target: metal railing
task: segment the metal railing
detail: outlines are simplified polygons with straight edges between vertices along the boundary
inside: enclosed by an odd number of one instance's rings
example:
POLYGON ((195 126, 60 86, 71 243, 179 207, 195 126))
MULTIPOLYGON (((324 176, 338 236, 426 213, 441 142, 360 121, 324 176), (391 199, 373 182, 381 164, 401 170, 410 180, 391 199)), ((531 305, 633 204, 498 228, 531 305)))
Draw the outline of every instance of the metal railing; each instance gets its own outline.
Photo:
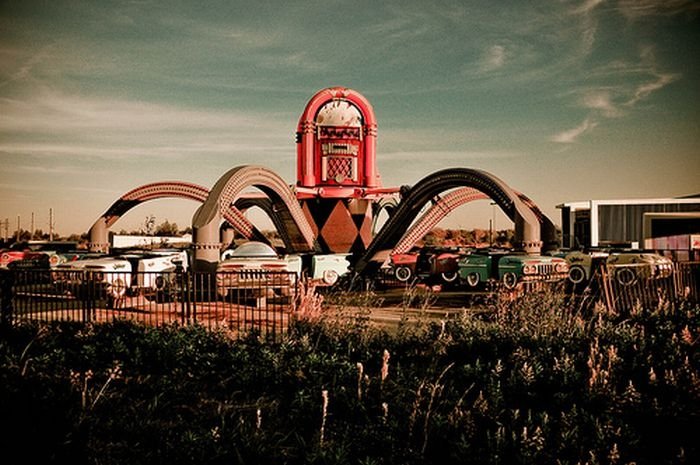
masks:
MULTIPOLYGON (((170 324, 199 324, 208 328, 226 330, 236 337, 254 332, 268 338, 279 339, 286 333, 299 301, 300 283, 295 273, 271 272, 256 274, 233 272, 219 273, 171 272, 149 273, 105 272, 94 270, 76 271, 24 270, 0 269, 0 322, 5 324, 22 321, 62 321, 103 322, 118 319, 129 319, 151 325, 170 324)), ((491 282, 478 293, 464 283, 451 285, 449 290, 463 292, 467 302, 470 295, 506 292, 519 295, 564 287, 580 308, 591 308, 600 303, 610 311, 624 313, 640 306, 652 309, 665 303, 683 301, 700 302, 700 262, 675 263, 671 271, 660 274, 647 269, 648 265, 632 265, 600 266, 589 280, 575 285, 565 280, 559 283, 523 283, 513 290, 506 290, 500 281, 491 282)), ((375 282, 379 290, 410 286, 392 279, 391 275, 379 275, 375 282)), ((358 293, 367 286, 357 286, 358 293)))
POLYGON ((294 272, 266 272, 259 275, 240 275, 236 272, 216 273, 177 272, 109 272, 93 270, 78 271, 22 270, 0 270, 0 309, 5 323, 24 321, 61 321, 104 322, 116 319, 128 319, 151 325, 172 324, 199 324, 212 329, 222 329, 237 337, 254 332, 266 338, 278 339, 287 331, 290 318, 296 307, 299 288, 297 276, 294 272))
POLYGON ((700 302, 700 262, 681 262, 673 264, 672 269, 660 273, 653 267, 647 264, 633 264, 609 266, 602 266, 594 277, 600 295, 600 299, 609 310, 615 312, 628 312, 636 307, 655 308, 666 303, 685 301, 700 302))

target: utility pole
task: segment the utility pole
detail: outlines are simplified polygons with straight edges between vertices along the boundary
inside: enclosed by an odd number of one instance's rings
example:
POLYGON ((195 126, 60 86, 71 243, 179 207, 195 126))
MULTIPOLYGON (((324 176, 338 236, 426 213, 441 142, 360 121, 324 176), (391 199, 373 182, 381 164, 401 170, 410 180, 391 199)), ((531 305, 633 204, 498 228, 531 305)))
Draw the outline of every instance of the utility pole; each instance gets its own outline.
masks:
POLYGON ((49 240, 53 242, 54 236, 54 225, 53 214, 53 210, 54 209, 50 208, 49 213, 49 240))
POLYGON ((34 237, 35 227, 34 216, 34 212, 31 213, 30 231, 30 235, 29 240, 32 240, 34 237))
POLYGON ((20 215, 18 215, 17 218, 17 224, 16 237, 16 241, 18 242, 20 241, 21 227, 20 228, 21 223, 20 219, 20 215))

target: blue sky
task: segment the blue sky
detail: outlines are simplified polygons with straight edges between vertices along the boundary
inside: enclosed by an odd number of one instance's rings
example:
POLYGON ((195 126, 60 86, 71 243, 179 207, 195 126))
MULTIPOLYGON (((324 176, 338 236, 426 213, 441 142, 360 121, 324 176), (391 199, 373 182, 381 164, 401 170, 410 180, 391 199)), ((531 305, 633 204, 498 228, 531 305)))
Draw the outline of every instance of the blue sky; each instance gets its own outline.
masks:
MULTIPOLYGON (((0 1, 0 220, 9 219, 13 231, 20 215, 23 229, 29 229, 30 214, 35 213, 35 227, 48 230, 48 209, 54 209, 58 233, 84 232, 121 194, 145 183, 176 179, 211 186, 231 167, 252 163, 270 166, 291 183, 295 182, 294 128, 307 101, 318 89, 339 85, 357 89, 373 103, 379 125, 377 162, 385 186, 411 184, 437 169, 460 166, 487 170, 529 196, 558 224, 557 203, 585 199, 670 197, 700 193, 700 3, 685 0, 489 1, 303 1, 191 1, 0 1)), ((187 226, 197 205, 186 200, 162 200, 143 204, 117 223, 115 229, 138 227, 149 214, 187 226)), ((445 222, 447 226, 487 227, 492 210, 487 203, 462 209, 445 222)))

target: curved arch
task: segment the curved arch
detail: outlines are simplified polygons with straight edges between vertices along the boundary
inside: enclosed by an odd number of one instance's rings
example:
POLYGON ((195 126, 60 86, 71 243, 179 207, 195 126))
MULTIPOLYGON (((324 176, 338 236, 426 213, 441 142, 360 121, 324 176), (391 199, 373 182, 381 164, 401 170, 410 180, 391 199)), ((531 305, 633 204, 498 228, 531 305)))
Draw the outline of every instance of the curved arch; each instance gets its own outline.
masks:
MULTIPOLYGON (((402 237, 391 252, 391 254, 405 253, 411 249, 416 242, 422 238, 447 215, 457 208, 472 201, 489 199, 487 195, 475 189, 467 187, 455 190, 438 199, 435 204, 417 220, 402 237)), ((556 238, 556 228, 552 222, 529 197, 522 193, 514 191, 523 202, 535 215, 540 223, 541 229, 541 240, 545 251, 556 249, 558 245, 556 238)))
MULTIPOLYGON (((147 201, 166 198, 178 198, 192 200, 202 203, 206 200, 209 194, 209 189, 196 184, 177 181, 163 181, 148 184, 138 187, 124 194, 110 206, 107 210, 93 225, 89 231, 89 250, 96 252, 107 252, 109 248, 108 237, 109 228, 122 216, 136 206, 147 201)), ((246 237, 250 239, 254 238, 258 240, 264 237, 245 217, 241 212, 233 207, 229 207, 224 214, 224 218, 246 237)))
POLYGON ((378 251, 392 249, 391 244, 396 244, 426 203, 442 192, 459 187, 470 187, 485 194, 494 201, 515 224, 515 236, 519 247, 530 253, 538 253, 541 247, 540 236, 540 224, 536 216, 510 187, 492 174, 478 170, 466 168, 454 168, 439 171, 425 177, 412 188, 401 202, 396 212, 376 236, 364 254, 355 264, 355 272, 362 272, 367 266, 378 251))
POLYGON ((221 177, 211 190, 206 200, 193 216, 192 225, 194 236, 195 266, 203 270, 212 270, 219 261, 217 231, 220 220, 223 215, 222 206, 234 204, 242 194, 243 190, 251 186, 259 189, 267 195, 290 236, 291 251, 311 251, 315 248, 313 231, 305 217, 293 191, 277 174, 265 167, 250 165, 243 165, 230 170, 221 177))
POLYGON ((450 192, 443 197, 439 198, 406 232, 393 249, 391 253, 396 254, 405 253, 409 251, 416 242, 422 238, 447 215, 459 206, 472 201, 487 199, 487 195, 475 189, 467 187, 450 192))

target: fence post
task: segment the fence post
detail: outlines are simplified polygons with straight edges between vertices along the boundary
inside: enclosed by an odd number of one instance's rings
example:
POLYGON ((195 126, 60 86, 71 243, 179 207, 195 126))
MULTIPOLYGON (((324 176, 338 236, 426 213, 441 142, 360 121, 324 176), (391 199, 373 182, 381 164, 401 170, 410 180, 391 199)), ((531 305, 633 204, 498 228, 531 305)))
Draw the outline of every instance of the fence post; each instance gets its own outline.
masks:
POLYGON ((0 270, 0 328, 3 330, 8 329, 12 325, 13 315, 13 306, 12 304, 14 275, 12 271, 3 269, 4 270, 0 270))

